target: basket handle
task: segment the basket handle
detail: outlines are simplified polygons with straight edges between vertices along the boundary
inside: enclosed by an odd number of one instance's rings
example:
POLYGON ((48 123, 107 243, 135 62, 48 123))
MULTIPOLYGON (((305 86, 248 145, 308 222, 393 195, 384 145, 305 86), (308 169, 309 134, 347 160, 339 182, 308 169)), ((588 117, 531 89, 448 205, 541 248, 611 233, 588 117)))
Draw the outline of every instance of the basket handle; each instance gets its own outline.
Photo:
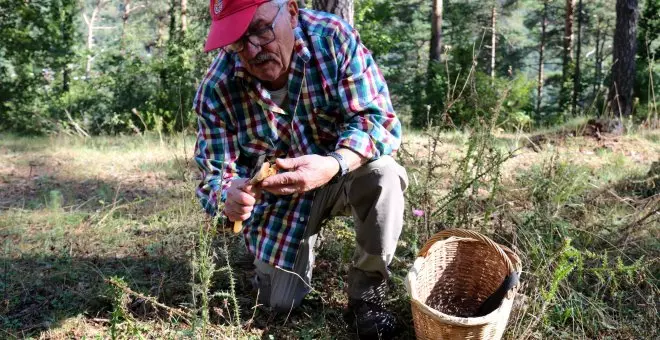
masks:
POLYGON ((448 229, 437 233, 429 239, 418 253, 418 257, 426 257, 432 245, 439 241, 446 239, 453 236, 475 239, 485 243, 497 251, 499 255, 506 264, 510 274, 516 273, 515 267, 509 258, 504 252, 499 245, 486 236, 474 231, 462 229, 448 229))

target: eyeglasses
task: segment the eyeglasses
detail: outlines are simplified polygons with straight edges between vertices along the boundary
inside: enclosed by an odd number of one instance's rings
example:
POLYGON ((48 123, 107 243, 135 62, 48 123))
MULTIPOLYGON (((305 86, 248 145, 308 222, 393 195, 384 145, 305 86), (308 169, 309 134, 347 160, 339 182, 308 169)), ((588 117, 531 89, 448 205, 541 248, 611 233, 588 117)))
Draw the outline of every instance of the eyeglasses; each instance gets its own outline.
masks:
POLYGON ((275 16, 272 20, 270 25, 266 27, 255 32, 249 33, 249 32, 233 43, 224 47, 225 51, 229 53, 239 53, 244 50, 246 45, 246 41, 256 47, 261 47, 267 45, 275 40, 274 26, 283 6, 284 5, 280 5, 277 12, 275 16))

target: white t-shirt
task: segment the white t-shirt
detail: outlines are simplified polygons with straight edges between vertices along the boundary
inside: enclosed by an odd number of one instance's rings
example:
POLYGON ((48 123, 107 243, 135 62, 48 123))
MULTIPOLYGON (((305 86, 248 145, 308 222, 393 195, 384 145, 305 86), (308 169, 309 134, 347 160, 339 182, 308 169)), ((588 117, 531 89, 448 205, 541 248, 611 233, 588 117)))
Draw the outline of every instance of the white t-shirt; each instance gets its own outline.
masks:
POLYGON ((269 93, 274 103, 281 107, 283 107, 284 102, 287 98, 287 86, 285 86, 280 89, 271 91, 267 90, 269 93))

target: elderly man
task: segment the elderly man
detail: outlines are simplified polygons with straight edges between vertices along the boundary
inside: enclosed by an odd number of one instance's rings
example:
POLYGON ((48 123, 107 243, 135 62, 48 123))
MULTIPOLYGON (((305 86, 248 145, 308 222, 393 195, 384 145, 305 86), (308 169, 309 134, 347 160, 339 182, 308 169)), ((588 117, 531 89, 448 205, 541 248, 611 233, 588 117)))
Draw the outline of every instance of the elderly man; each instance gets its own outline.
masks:
POLYGON ((298 306, 309 291, 314 261, 313 248, 323 219, 350 209, 354 219, 356 247, 348 277, 349 304, 344 318, 364 337, 388 337, 394 332, 396 319, 382 306, 388 271, 402 227, 404 202, 403 193, 407 184, 407 172, 390 156, 400 145, 401 127, 392 107, 386 84, 370 53, 362 44, 356 31, 338 17, 325 13, 298 8, 296 0, 211 0, 210 11, 213 19, 205 50, 220 50, 198 90, 194 103, 199 125, 195 157, 204 177, 196 192, 208 213, 214 215, 221 201, 222 212, 231 221, 244 221, 243 235, 248 249, 255 257, 256 274, 252 283, 259 292, 260 302, 284 313, 298 306), (247 182, 255 161, 262 154, 276 161, 279 173, 254 186, 247 182))

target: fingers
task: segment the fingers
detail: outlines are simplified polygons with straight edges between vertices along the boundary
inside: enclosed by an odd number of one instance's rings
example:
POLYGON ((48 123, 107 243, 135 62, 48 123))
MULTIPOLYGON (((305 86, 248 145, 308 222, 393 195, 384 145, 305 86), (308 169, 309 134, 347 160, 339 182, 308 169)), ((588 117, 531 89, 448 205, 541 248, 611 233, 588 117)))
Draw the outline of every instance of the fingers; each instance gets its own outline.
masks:
POLYGON ((245 179, 239 179, 232 182, 231 186, 228 191, 223 212, 231 221, 235 221, 239 220, 243 221, 249 218, 256 202, 256 196, 260 191, 252 185, 249 185, 245 179))
POLYGON ((231 221, 235 221, 239 220, 243 221, 249 218, 254 207, 255 200, 254 197, 242 191, 237 190, 231 196, 229 192, 225 203, 224 212, 231 221))
POLYGON ((300 166, 304 161, 301 156, 296 158, 279 158, 275 160, 277 166, 281 169, 287 170, 291 170, 296 168, 300 166))
POLYGON ((239 221, 237 220, 243 221, 247 220, 251 215, 252 209, 253 211, 253 206, 246 206, 226 205, 224 209, 224 214, 228 217, 230 221, 239 221))
POLYGON ((255 185, 247 184, 238 188, 245 193, 256 199, 256 197, 258 197, 261 191, 259 187, 255 185))
POLYGON ((256 199, 253 194, 250 193, 253 191, 246 191, 242 189, 236 190, 232 190, 230 189, 227 193, 226 204, 229 203, 239 205, 248 206, 252 206, 256 203, 256 199))
POLYGON ((290 195, 296 193, 301 193, 305 191, 301 186, 290 186, 286 185, 288 186, 275 186, 267 188, 263 189, 275 195, 290 195))
POLYGON ((288 172, 269 177, 261 183, 261 187, 268 192, 278 195, 288 195, 296 193, 301 193, 306 191, 306 182, 302 174, 298 172, 288 172))
POLYGON ((261 187, 266 190, 270 191, 269 189, 280 186, 297 186, 304 185, 304 179, 301 173, 297 172, 285 172, 267 178, 261 183, 261 187))

